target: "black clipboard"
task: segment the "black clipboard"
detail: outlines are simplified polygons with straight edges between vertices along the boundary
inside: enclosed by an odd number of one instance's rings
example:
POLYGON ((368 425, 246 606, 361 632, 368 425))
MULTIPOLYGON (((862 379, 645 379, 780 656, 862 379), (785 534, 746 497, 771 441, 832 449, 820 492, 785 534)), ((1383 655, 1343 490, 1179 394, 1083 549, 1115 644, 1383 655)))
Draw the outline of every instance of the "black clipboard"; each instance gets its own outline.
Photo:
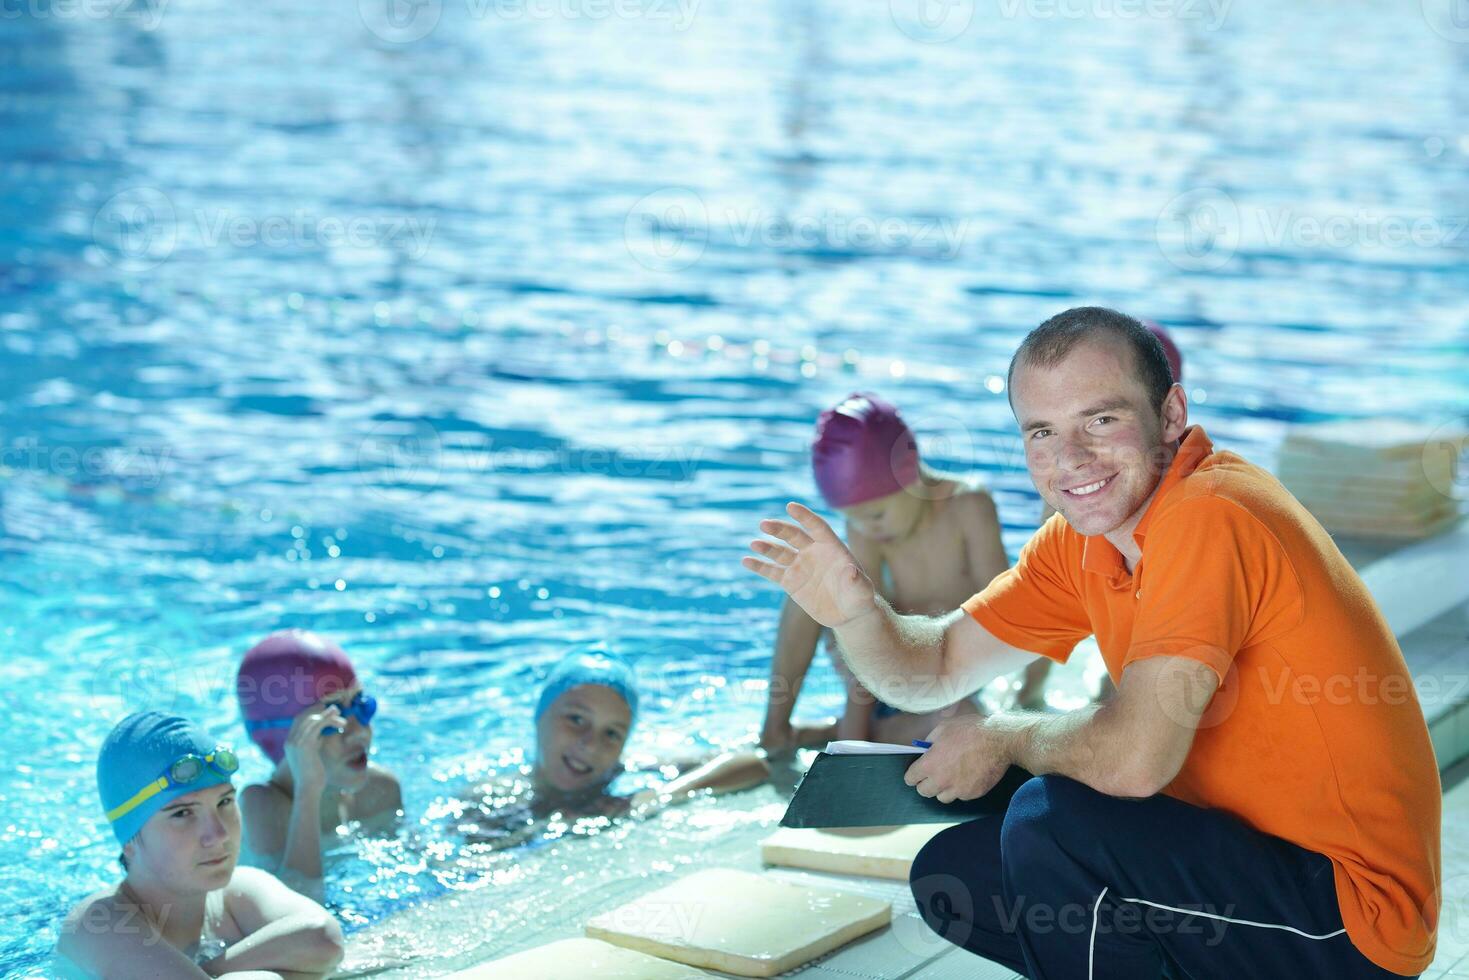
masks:
POLYGON ((923 796, 903 781, 906 770, 921 756, 917 754, 819 754, 800 783, 779 826, 794 828, 838 828, 956 822, 984 815, 1004 813, 1013 794, 1031 775, 1025 770, 1012 766, 993 789, 982 798, 945 804, 923 796))

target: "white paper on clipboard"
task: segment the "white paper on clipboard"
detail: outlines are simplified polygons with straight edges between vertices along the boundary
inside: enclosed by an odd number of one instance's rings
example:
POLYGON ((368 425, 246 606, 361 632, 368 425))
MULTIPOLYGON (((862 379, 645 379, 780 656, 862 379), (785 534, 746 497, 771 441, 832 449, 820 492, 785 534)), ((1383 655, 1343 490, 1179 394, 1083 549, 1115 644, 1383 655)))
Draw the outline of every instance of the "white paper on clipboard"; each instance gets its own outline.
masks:
POLYGON ((901 755, 906 754, 919 755, 926 751, 923 747, 893 743, 884 743, 855 740, 829 741, 824 752, 829 755, 901 755))

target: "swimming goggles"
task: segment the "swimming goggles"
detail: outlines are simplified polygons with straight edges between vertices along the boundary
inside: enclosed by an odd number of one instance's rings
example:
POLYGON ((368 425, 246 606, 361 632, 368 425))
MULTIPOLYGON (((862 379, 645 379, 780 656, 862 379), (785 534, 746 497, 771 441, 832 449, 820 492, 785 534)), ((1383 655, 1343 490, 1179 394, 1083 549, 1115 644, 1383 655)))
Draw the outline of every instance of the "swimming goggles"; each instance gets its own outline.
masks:
POLYGON ((141 789, 131 798, 106 813, 107 820, 114 822, 155 796, 171 788, 187 786, 199 780, 204 774, 207 767, 226 777, 233 775, 238 769, 238 760, 233 751, 222 746, 203 756, 193 753, 182 756, 173 762, 164 773, 141 789))
MULTIPOLYGON (((359 692, 349 704, 334 704, 345 718, 355 717, 362 726, 369 725, 378 708, 377 698, 359 692)), ((294 722, 295 716, 284 718, 250 721, 245 722, 246 731, 252 733, 258 731, 283 728, 289 728, 294 722)), ((341 734, 343 729, 328 727, 322 730, 323 735, 341 734)), ((333 706, 330 702, 326 706, 333 706)))

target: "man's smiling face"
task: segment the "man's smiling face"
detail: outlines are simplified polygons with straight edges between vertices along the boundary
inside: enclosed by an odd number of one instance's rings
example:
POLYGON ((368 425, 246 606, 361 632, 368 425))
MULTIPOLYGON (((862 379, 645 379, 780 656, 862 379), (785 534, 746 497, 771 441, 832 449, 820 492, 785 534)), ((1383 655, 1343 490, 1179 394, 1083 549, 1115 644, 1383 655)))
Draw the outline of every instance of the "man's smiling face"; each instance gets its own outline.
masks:
POLYGON ((1145 387, 1132 362, 1133 355, 1124 342, 1104 337, 1079 343, 1055 365, 1017 364, 1012 380, 1011 403, 1021 430, 1030 477, 1042 498, 1084 536, 1104 535, 1136 523, 1172 458, 1174 446, 1186 426, 1182 390, 1175 385, 1163 403, 1173 408, 1172 412, 1150 405, 1145 387))

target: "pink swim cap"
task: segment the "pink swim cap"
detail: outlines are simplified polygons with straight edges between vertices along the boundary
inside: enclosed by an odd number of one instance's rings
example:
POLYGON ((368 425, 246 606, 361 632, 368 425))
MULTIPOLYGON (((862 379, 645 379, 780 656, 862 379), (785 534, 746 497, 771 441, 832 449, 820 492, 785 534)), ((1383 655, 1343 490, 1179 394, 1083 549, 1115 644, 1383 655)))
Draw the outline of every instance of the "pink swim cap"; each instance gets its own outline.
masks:
POLYGON ((915 439, 895 407, 873 394, 858 392, 820 415, 812 448, 812 462, 816 483, 827 503, 834 508, 848 507, 895 493, 917 481, 919 474, 919 461, 915 439))
POLYGON ((1146 328, 1158 338, 1162 345, 1173 374, 1173 381, 1177 383, 1182 381, 1182 359, 1181 352, 1171 337, 1163 326, 1151 320, 1144 319, 1140 321, 1146 328))
POLYGON ((357 682, 355 672, 346 654, 335 644, 309 631, 287 630, 271 634, 249 650, 242 660, 237 677, 237 696, 250 737, 273 762, 283 760, 288 727, 257 728, 248 723, 293 718, 305 709, 336 692, 348 689, 357 682))

